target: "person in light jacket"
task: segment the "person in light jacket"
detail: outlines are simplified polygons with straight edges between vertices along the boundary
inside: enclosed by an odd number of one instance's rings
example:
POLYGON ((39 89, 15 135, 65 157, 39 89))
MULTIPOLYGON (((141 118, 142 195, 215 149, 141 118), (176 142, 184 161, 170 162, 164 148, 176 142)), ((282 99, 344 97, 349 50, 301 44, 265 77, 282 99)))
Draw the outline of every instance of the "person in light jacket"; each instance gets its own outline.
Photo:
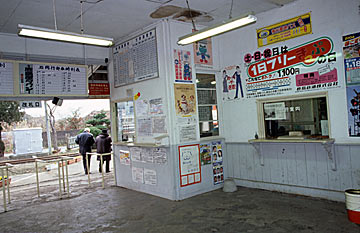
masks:
MULTIPOLYGON (((96 137, 95 143, 97 148, 97 153, 102 154, 106 153, 110 153, 112 150, 111 146, 112 142, 112 140, 108 133, 106 129, 103 129, 101 134, 100 135, 96 137)), ((103 158, 103 164, 106 160, 106 173, 110 172, 110 164, 111 156, 110 154, 108 155, 104 155, 103 158)), ((97 156, 97 160, 99 161, 99 172, 102 172, 102 167, 101 160, 100 156, 97 156)))

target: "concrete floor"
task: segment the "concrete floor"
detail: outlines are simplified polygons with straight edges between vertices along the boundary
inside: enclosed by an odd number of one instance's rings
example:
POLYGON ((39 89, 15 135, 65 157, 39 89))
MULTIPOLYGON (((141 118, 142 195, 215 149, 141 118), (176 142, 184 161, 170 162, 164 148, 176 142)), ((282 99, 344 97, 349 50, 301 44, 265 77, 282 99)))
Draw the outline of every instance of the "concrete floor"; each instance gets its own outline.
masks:
POLYGON ((215 191, 177 202, 168 200, 118 187, 111 186, 104 189, 99 188, 72 198, 35 204, 0 214, 0 232, 157 232, 164 232, 168 233, 177 232, 287 232, 309 232, 340 233, 360 232, 360 227, 348 221, 344 203, 333 202, 300 196, 279 193, 246 188, 241 188, 235 193, 225 193, 220 190, 215 191))

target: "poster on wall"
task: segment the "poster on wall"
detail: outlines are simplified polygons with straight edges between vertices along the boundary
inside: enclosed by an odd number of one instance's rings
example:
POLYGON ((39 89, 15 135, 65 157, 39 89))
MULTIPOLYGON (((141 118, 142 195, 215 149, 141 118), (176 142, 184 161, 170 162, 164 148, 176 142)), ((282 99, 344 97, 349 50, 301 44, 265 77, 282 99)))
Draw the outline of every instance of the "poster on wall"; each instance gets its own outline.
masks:
POLYGON ((212 46, 212 39, 210 38, 208 38, 203 40, 196 42, 198 43, 193 43, 194 61, 195 65, 203 67, 212 67, 213 63, 212 46))
POLYGON ((120 164, 129 165, 130 165, 130 152, 128 151, 121 150, 119 151, 120 157, 119 155, 120 160, 120 164))
POLYGON ((136 121, 136 130, 137 136, 153 136, 152 119, 151 117, 146 117, 142 118, 137 118, 136 121))
POLYGON ((195 85, 191 84, 174 84, 175 106, 177 116, 184 117, 188 117, 196 114, 196 100, 195 95, 196 97, 195 90, 195 85))
POLYGON ((140 183, 144 183, 144 168, 132 167, 132 178, 133 182, 140 183))
MULTIPOLYGON (((313 91, 320 91, 341 87, 342 80, 339 80, 336 66, 337 57, 333 47, 333 41, 328 37, 321 37, 291 48, 285 45, 278 47, 264 49, 263 53, 259 53, 254 62, 250 63, 246 66, 247 73, 246 82, 246 94, 247 98, 254 98, 263 97, 286 94, 290 94, 313 91)), ((248 54, 244 58, 244 62, 251 62, 253 58, 248 54)))
POLYGON ((264 104, 264 114, 265 120, 286 120, 286 111, 285 102, 280 102, 276 103, 268 103, 264 104))
POLYGON ((65 65, 19 63, 19 75, 20 95, 40 95, 55 96, 64 95, 85 96, 88 94, 87 77, 87 69, 85 66, 65 65))
POLYGON ((144 183, 150 185, 156 185, 157 183, 157 175, 155 170, 148 169, 144 168, 144 183))
POLYGON ((159 77, 158 70, 157 43, 156 34, 156 30, 154 29, 136 36, 136 37, 122 43, 116 45, 113 50, 114 66, 114 86, 117 87, 148 79, 159 77))
POLYGON ((164 113, 164 109, 163 98, 156 98, 154 99, 150 99, 149 102, 149 111, 151 115, 163 115, 164 113))
POLYGON ((0 95, 12 95, 14 94, 14 90, 13 82, 14 84, 13 73, 13 63, 9 62, 0 61, 0 95))
POLYGON ((200 155, 199 144, 195 144, 197 145, 193 145, 179 146, 179 153, 180 185, 182 187, 190 185, 201 182, 201 174, 200 155))
POLYGON ((196 128, 197 130, 197 125, 180 125, 179 127, 179 131, 180 143, 190 142, 192 141, 196 141, 197 139, 197 133, 196 128))
POLYGON ((239 100, 244 98, 245 97, 242 82, 242 77, 241 72, 240 65, 231 65, 233 66, 228 66, 223 69, 222 70, 222 83, 223 89, 222 87, 223 93, 223 99, 224 101, 233 100, 239 100))
POLYGON ((147 100, 141 99, 139 99, 135 101, 135 111, 136 117, 139 117, 148 116, 149 110, 149 104, 147 100))
POLYGON ((308 34, 312 34, 311 17, 311 12, 292 18, 272 25, 257 29, 257 37, 258 47, 266 46, 267 45, 272 44, 308 34))
POLYGON ((223 158, 223 154, 221 141, 216 141, 211 143, 211 153, 213 168, 213 179, 214 185, 219 184, 224 182, 224 177, 223 158))
POLYGON ((346 84, 349 85, 360 84, 360 32, 356 33, 343 36, 343 53, 345 69, 345 74, 346 84))
POLYGON ((180 50, 174 49, 174 58, 175 78, 175 82, 192 83, 192 73, 191 52, 189 51, 180 50))
POLYGON ((348 113, 347 111, 348 119, 348 133, 350 137, 360 137, 360 85, 350 85, 346 87, 347 97, 347 107, 348 113))
POLYGON ((208 143, 203 143, 205 144, 200 144, 200 155, 201 165, 206 165, 211 164, 212 160, 211 153, 211 145, 208 143))

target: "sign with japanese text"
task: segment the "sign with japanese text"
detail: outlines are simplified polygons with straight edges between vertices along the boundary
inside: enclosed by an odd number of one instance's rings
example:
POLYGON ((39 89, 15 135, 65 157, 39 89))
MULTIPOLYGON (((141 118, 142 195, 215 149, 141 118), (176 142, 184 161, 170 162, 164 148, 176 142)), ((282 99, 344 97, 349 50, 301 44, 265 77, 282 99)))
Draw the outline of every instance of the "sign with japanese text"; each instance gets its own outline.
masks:
POLYGON ((41 108, 42 106, 41 101, 20 101, 20 103, 19 103, 21 108, 41 108))
POLYGON ((195 144, 197 145, 193 145, 179 146, 179 158, 180 180, 180 186, 182 187, 190 185, 201 182, 201 172, 200 153, 199 144, 195 144))
POLYGON ((0 61, 0 95, 13 95, 14 93, 13 88, 14 90, 13 81, 13 63, 11 62, 0 61))
POLYGON ((345 72, 346 84, 349 85, 360 84, 360 32, 352 34, 344 36, 343 37, 343 53, 345 68, 345 72))
POLYGON ((257 29, 257 37, 258 47, 260 47, 291 39, 297 37, 312 33, 311 19, 311 15, 309 11, 309 13, 292 18, 263 28, 257 29))
POLYGON ((247 98, 262 97, 290 93, 317 90, 323 90, 340 86, 335 65, 336 61, 336 53, 333 49, 333 41, 328 37, 321 37, 289 49, 286 45, 280 48, 265 49, 262 55, 265 57, 247 65, 247 73, 246 84, 247 98))
POLYGON ((86 96, 88 91, 87 84, 87 69, 85 66, 67 65, 44 64, 30 63, 19 63, 19 73, 20 95, 27 95, 56 96, 68 95, 75 96, 86 96))
POLYGON ((99 96, 110 95, 110 90, 109 83, 89 83, 89 95, 92 96, 99 96))
POLYGON ((193 83, 192 82, 192 72, 191 55, 190 51, 187 51, 174 49, 174 58, 175 78, 175 82, 193 83))

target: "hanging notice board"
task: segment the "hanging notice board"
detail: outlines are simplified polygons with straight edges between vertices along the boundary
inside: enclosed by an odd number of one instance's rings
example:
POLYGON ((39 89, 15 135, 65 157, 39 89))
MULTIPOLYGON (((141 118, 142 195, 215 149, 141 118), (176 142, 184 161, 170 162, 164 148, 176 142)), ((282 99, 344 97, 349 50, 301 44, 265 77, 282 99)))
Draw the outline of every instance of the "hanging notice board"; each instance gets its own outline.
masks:
POLYGON ((11 62, 0 61, 0 95, 12 95, 14 94, 13 81, 13 63, 11 62))
POLYGON ((55 64, 26 63, 19 63, 19 89, 20 95, 24 95, 59 96, 64 96, 68 95, 73 96, 87 96, 87 70, 86 66, 77 65, 55 64))
POLYGON ((152 78, 158 77, 158 65, 157 48, 156 31, 157 30, 153 29, 129 40, 119 44, 113 49, 114 69, 114 83, 115 87, 117 87, 152 78))
POLYGON ((57 64, 22 63, 19 63, 19 75, 20 95, 39 95, 44 96, 48 95, 53 96, 55 95, 60 96, 70 95, 71 96, 87 96, 87 70, 86 66, 75 65, 57 64))

